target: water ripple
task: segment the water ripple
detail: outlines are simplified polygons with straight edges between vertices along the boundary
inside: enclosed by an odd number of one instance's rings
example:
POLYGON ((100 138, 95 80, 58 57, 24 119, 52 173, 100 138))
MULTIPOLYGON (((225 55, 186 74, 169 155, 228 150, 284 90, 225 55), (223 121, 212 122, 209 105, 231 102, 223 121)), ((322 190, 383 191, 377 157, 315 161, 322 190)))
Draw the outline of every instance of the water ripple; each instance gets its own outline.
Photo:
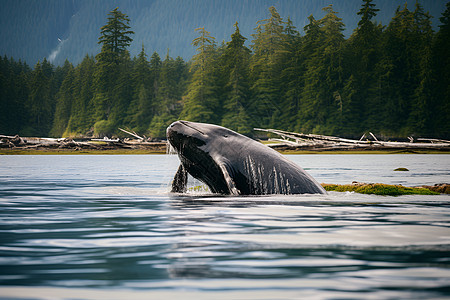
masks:
MULTIPOLYGON (((164 298, 227 299, 296 299, 300 298, 323 299, 395 299, 444 298, 450 294, 450 204, 448 195, 387 197, 349 193, 330 193, 324 196, 309 195, 250 197, 222 197, 203 193, 180 196, 167 194, 168 185, 177 168, 178 158, 166 156, 55 157, 55 162, 47 158, 0 158, 0 254, 0 299, 42 299, 70 297, 84 299, 164 298), (7 166, 8 174, 1 171, 8 164, 29 164, 27 168, 7 166), (93 167, 100 163, 103 168, 93 167)), ((338 182, 351 179, 354 174, 363 174, 368 165, 350 165, 347 157, 313 156, 289 157, 307 167, 319 181, 338 182)), ((429 178, 435 174, 439 180, 448 176, 448 164, 415 163, 431 170, 417 169, 405 177, 387 172, 392 166, 391 156, 384 161, 375 156, 377 170, 371 170, 370 180, 415 181, 417 173, 429 178)), ((409 157, 398 156, 394 160, 397 168, 400 162, 409 162, 409 157)))

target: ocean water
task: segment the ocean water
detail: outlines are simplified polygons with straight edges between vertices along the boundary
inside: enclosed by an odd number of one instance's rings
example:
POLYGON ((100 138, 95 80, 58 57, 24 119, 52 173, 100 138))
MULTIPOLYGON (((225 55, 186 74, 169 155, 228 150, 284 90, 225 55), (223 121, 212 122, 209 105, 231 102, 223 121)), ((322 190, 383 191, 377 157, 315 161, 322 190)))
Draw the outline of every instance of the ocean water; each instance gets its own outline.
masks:
MULTIPOLYGON (((170 183, 179 163, 176 155, 39 155, 35 156, 0 156, 0 299, 171 299, 176 297, 183 299, 450 299, 450 195, 424 196, 415 195, 394 197, 331 192, 327 195, 289 195, 228 197, 193 191, 185 195, 169 194, 170 183)), ((288 155, 321 183, 377 182, 410 186, 450 182, 450 155, 288 155), (397 167, 407 167, 410 172, 393 172, 397 167)), ((191 187, 200 184, 193 180, 191 187)))

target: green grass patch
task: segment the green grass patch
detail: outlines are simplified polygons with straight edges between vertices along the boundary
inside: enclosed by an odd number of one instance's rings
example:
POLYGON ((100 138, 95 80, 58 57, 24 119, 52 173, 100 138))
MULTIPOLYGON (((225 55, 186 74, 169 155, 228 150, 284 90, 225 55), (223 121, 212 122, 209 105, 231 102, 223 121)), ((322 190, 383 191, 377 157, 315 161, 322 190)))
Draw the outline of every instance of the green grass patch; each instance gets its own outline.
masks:
POLYGON ((414 187, 407 187, 400 185, 394 185, 382 184, 376 183, 378 184, 350 184, 346 185, 328 184, 322 184, 326 191, 347 192, 353 192, 365 194, 371 194, 388 196, 411 195, 438 195, 439 193, 430 190, 426 188, 414 187))

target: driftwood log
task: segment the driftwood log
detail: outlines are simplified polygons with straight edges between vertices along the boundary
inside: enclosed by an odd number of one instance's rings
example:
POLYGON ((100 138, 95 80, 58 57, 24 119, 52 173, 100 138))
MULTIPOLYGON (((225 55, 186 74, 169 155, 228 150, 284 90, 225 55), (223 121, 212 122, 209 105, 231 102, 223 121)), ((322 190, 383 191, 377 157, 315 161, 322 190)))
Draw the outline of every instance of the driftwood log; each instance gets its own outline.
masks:
POLYGON ((59 138, 61 139, 49 138, 25 137, 0 135, 0 148, 4 148, 18 150, 72 150, 76 151, 83 150, 114 150, 119 149, 142 150, 147 150, 161 152, 166 152, 166 142, 152 142, 144 141, 144 139, 112 139, 106 137, 102 139, 91 139, 85 138, 79 139, 75 139, 59 138))
POLYGON ((16 136, 12 136, 0 135, 0 147, 3 148, 11 148, 16 147, 22 145, 26 144, 25 143, 23 139, 17 135, 16 136))
POLYGON ((279 136, 281 138, 272 138, 268 140, 278 142, 267 146, 278 149, 295 149, 324 151, 327 150, 387 150, 391 149, 396 150, 437 150, 450 151, 450 141, 445 140, 421 138, 414 140, 413 138, 409 138, 409 142, 400 142, 382 141, 378 140, 374 134, 370 132, 368 134, 373 140, 366 139, 366 133, 359 140, 347 139, 338 137, 312 134, 307 134, 291 132, 274 129, 265 129, 255 128, 256 131, 271 133, 279 136))

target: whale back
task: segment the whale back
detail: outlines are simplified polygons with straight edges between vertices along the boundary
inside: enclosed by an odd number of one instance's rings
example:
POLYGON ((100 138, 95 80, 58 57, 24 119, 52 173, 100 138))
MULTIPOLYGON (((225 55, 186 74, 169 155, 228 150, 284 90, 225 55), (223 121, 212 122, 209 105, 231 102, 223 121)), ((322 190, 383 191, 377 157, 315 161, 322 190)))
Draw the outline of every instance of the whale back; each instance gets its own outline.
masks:
POLYGON ((250 150, 241 152, 235 155, 232 161, 228 156, 227 170, 232 178, 236 188, 243 195, 287 194, 322 194, 326 193, 322 186, 310 175, 298 165, 290 161, 276 151, 258 142, 252 140, 257 145, 250 145, 250 150))

